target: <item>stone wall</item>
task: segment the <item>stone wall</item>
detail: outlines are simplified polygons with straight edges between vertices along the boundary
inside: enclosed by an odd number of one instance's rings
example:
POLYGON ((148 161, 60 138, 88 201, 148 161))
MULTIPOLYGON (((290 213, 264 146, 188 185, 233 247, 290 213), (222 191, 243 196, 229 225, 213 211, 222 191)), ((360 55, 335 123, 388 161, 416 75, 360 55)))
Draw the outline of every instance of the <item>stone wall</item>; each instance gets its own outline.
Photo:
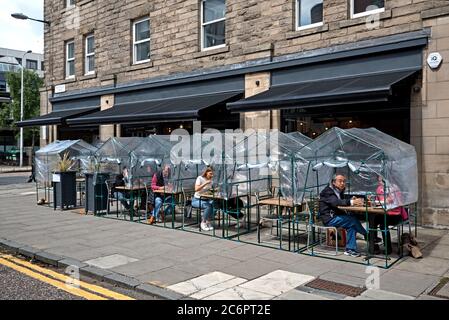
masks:
POLYGON ((45 19, 51 21, 51 27, 45 27, 45 56, 47 68, 45 80, 48 85, 66 83, 67 91, 99 86, 105 81, 114 77, 118 83, 238 63, 261 58, 271 59, 272 57, 382 36, 422 29, 423 23, 420 13, 424 10, 435 8, 447 2, 446 0, 435 1, 423 0, 386 0, 385 11, 380 16, 379 28, 370 30, 365 26, 367 18, 349 19, 349 0, 324 0, 324 24, 320 27, 295 32, 295 0, 228 0, 226 19, 226 47, 218 49, 200 52, 200 0, 173 1, 161 0, 148 1, 142 0, 127 1, 109 0, 78 0, 75 8, 67 9, 63 7, 64 0, 45 0, 45 19), (151 40, 151 61, 147 63, 132 65, 132 44, 131 31, 132 21, 143 16, 150 16, 151 40), (84 41, 85 35, 93 32, 95 36, 96 52, 96 75, 84 76, 83 63, 84 41), (72 80, 65 80, 65 41, 75 39, 76 78, 72 80))
POLYGON ((421 177, 422 181, 422 200, 423 224, 432 226, 441 225, 449 226, 449 6, 438 9, 423 12, 424 26, 431 28, 431 36, 429 45, 424 54, 423 87, 421 94, 422 102, 422 108, 420 113, 422 125, 421 131, 422 143, 421 157, 422 163, 421 177), (443 58, 443 63, 439 68, 433 70, 428 66, 426 61, 428 54, 434 52, 439 52, 443 58))

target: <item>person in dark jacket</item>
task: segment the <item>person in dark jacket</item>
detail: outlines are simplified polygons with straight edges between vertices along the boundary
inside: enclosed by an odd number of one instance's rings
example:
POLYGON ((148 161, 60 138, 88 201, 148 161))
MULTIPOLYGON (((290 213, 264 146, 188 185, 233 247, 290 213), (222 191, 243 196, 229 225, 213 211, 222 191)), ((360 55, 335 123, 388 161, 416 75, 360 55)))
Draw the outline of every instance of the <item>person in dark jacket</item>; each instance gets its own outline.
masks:
POLYGON ((356 257, 360 256, 360 254, 357 250, 356 233, 360 233, 366 237, 367 233, 357 218, 351 215, 348 215, 345 211, 338 209, 338 206, 363 206, 365 200, 353 197, 352 199, 344 194, 346 182, 345 176, 340 174, 335 174, 333 177, 330 185, 324 188, 320 194, 319 209, 320 218, 326 226, 341 227, 347 231, 346 248, 345 255, 356 257))

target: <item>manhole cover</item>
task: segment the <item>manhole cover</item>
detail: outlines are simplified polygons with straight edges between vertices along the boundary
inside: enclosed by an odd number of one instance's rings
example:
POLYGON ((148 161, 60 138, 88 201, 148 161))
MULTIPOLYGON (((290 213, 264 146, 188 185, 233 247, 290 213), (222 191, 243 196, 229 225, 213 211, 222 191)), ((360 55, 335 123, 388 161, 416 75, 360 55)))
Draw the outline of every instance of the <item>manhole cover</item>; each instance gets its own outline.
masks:
POLYGON ((312 288, 331 292, 348 296, 354 297, 358 296, 366 290, 365 288, 356 287, 335 282, 321 279, 316 279, 304 285, 311 288, 312 288))
POLYGON ((430 295, 445 299, 449 299, 449 278, 444 278, 442 279, 441 279, 438 285, 429 292, 429 296, 430 295))

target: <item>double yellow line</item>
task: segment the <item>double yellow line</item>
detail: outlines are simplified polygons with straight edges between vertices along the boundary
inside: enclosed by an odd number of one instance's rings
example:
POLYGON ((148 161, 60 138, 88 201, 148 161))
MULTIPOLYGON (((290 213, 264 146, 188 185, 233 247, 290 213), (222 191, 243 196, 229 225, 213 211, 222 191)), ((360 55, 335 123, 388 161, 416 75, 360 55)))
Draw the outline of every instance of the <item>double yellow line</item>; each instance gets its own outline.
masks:
POLYGON ((77 281, 77 287, 67 283, 68 282, 72 282, 73 278, 39 266, 33 264, 26 261, 21 260, 10 255, 0 255, 0 264, 10 268, 37 280, 48 284, 74 295, 90 300, 106 300, 110 299, 121 300, 135 300, 132 298, 96 285, 91 284, 81 281, 77 281))

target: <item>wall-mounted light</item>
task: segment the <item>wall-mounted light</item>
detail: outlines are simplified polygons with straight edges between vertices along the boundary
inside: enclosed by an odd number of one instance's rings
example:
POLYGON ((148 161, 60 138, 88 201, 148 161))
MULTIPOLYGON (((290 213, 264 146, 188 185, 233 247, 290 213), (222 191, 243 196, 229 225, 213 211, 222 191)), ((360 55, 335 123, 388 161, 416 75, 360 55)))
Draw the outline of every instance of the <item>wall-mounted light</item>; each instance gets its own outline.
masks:
POLYGON ((255 83, 258 88, 260 85, 260 81, 258 80, 256 80, 255 83))
POLYGON ((352 124, 354 122, 351 120, 349 120, 349 123, 352 124))
POLYGON ((303 126, 303 123, 301 121, 300 126, 303 126))

